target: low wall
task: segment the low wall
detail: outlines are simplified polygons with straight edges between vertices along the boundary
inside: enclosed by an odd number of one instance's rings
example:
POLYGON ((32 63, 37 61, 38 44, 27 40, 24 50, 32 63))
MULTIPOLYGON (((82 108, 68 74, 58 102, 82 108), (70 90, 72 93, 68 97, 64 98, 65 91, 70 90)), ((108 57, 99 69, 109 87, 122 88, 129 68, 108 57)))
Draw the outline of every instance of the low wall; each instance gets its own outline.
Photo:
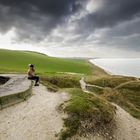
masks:
MULTIPOLYGON (((16 104, 25 100, 31 95, 32 91, 31 92, 32 88, 32 81, 28 80, 26 76, 24 75, 8 75, 9 78, 11 79, 5 83, 6 84, 0 85, 0 109, 2 109, 10 106, 16 104)), ((8 76, 6 75, 4 75, 6 76, 8 76)))

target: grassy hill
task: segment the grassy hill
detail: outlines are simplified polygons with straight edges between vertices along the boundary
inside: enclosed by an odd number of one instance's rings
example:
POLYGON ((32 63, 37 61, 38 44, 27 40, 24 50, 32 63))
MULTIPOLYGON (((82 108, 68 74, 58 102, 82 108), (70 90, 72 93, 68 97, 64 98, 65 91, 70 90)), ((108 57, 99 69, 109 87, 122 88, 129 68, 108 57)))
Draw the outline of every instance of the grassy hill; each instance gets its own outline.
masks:
POLYGON ((3 50, 1 48, 0 53, 0 73, 17 72, 24 73, 27 71, 28 65, 29 64, 31 63, 35 65, 36 67, 37 73, 42 74, 48 73, 65 72, 69 72, 87 74, 91 74, 92 70, 92 68, 90 64, 85 61, 87 60, 73 59, 66 59, 50 57, 49 56, 33 52, 19 51, 17 51, 3 50))

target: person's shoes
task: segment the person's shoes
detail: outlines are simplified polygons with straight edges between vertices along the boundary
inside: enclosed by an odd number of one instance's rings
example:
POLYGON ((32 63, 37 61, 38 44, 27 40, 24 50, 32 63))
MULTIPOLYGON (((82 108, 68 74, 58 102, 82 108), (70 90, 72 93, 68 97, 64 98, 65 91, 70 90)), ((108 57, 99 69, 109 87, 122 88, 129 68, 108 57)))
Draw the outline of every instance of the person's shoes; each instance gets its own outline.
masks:
POLYGON ((39 84, 35 84, 34 86, 39 86, 39 84))

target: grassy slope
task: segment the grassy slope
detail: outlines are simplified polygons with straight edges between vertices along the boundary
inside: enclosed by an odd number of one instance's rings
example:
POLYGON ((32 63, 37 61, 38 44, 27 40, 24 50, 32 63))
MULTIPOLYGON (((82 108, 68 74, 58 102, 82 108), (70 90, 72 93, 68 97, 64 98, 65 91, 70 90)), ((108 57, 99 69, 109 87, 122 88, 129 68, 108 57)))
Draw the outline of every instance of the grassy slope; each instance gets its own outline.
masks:
POLYGON ((29 63, 31 63, 35 65, 38 73, 43 74, 47 73, 64 72, 82 73, 85 74, 91 74, 92 70, 91 69, 91 65, 87 63, 86 62, 85 60, 71 59, 65 59, 49 57, 45 55, 37 53, 32 52, 14 51, 4 50, 0 50, 0 71, 1 73, 14 72, 21 72, 23 73, 27 71, 27 67, 29 63))
POLYGON ((69 94, 70 92, 71 98, 67 103, 67 104, 63 106, 64 112, 65 110, 68 114, 68 118, 65 119, 65 128, 62 132, 61 135, 60 140, 66 140, 68 136, 69 137, 70 137, 76 134, 83 135, 84 135, 87 133, 93 133, 97 131, 98 133, 98 131, 102 132, 102 136, 104 133, 104 128, 106 128, 108 124, 108 126, 110 129, 108 129, 109 133, 111 133, 111 125, 115 114, 115 107, 105 100, 101 98, 99 98, 91 94, 85 93, 80 89, 78 88, 72 88, 68 90, 69 94))
POLYGON ((136 78, 131 77, 117 76, 113 76, 110 75, 100 78, 92 80, 94 79, 87 79, 86 81, 87 83, 103 87, 106 87, 115 88, 115 87, 120 85, 120 84, 135 80, 136 78))
POLYGON ((79 81, 81 77, 80 75, 63 74, 57 74, 55 75, 47 75, 47 77, 41 76, 41 82, 45 85, 46 85, 49 90, 52 91, 57 91, 62 88, 80 88, 80 84, 79 81))
POLYGON ((129 83, 128 81, 126 84, 123 84, 114 89, 111 94, 106 96, 108 100, 112 101, 116 103, 121 106, 133 116, 139 119, 140 119, 140 83, 139 81, 136 81, 132 82, 129 83))
POLYGON ((90 88, 90 90, 112 102, 114 102, 120 106, 128 112, 133 116, 139 119, 140 119, 140 101, 139 103, 140 97, 140 82, 138 79, 131 77, 117 76, 113 76, 109 75, 101 78, 100 77, 97 79, 89 78, 91 79, 86 79, 86 82, 91 84, 99 86, 104 87, 104 89, 92 88, 90 88))
MULTIPOLYGON (((104 70, 99 67, 95 65, 90 63, 92 66, 92 75, 90 75, 85 77, 86 81, 93 81, 94 78, 94 80, 97 79, 104 77, 108 77, 110 75, 104 71, 104 70)), ((89 62, 88 61, 88 63, 89 63, 89 62)))

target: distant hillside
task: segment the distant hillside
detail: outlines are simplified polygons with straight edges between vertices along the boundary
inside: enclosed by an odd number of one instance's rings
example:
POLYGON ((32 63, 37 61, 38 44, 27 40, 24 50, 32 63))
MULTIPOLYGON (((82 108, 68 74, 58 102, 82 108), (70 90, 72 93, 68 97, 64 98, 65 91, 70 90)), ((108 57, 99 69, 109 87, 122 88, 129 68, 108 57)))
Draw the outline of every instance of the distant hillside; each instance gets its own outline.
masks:
POLYGON ((92 68, 90 64, 85 61, 87 60, 74 59, 70 59, 64 58, 66 59, 50 57, 46 55, 38 53, 25 51, 13 51, 0 49, 0 73, 15 72, 21 72, 23 73, 27 71, 28 65, 29 64, 31 63, 35 65, 36 67, 37 72, 41 74, 47 73, 64 72, 80 73, 87 74, 91 74, 92 70, 92 68))

